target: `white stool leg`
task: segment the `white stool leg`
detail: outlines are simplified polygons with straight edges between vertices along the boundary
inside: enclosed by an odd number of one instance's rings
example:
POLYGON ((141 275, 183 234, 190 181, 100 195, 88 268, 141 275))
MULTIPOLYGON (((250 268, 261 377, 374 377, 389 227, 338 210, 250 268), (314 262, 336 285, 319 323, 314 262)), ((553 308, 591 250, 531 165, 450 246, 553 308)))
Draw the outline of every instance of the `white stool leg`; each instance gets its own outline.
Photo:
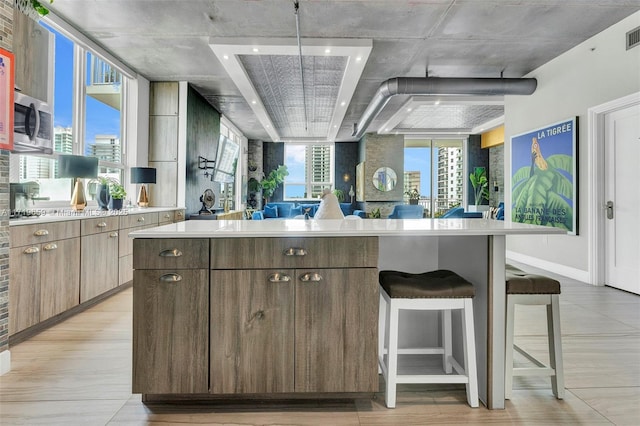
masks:
POLYGON ((515 309, 515 304, 512 298, 507 295, 506 322, 505 349, 505 399, 510 399, 512 392, 513 373, 514 335, 515 309))
POLYGON ((547 307, 548 340, 549 346, 550 367, 555 370, 555 375, 551 377, 552 390, 557 399, 564 399, 564 386, 563 363, 562 353, 561 334, 559 306, 559 297, 556 293, 550 296, 551 302, 547 307))
POLYGON ((467 298, 464 302, 464 308, 462 312, 463 320, 463 326, 464 358, 465 368, 468 378, 468 382, 466 387, 468 402, 470 406, 475 408, 479 406, 477 377, 476 356, 473 309, 473 299, 467 298))
POLYGON ((381 288, 380 292, 379 305, 379 309, 378 346, 378 374, 384 373, 383 372, 380 365, 384 363, 385 335, 386 337, 386 319, 387 305, 382 293, 383 291, 381 288))
POLYGON ((395 408, 396 402, 397 361, 398 349, 398 332, 399 326, 398 322, 399 316, 399 311, 392 299, 390 303, 387 307, 387 323, 389 328, 387 340, 388 356, 388 368, 385 386, 385 401, 387 408, 395 408))
POLYGON ((442 333, 443 359, 443 368, 446 374, 452 374, 452 366, 451 362, 452 352, 452 332, 451 313, 451 309, 441 310, 442 322, 442 333))

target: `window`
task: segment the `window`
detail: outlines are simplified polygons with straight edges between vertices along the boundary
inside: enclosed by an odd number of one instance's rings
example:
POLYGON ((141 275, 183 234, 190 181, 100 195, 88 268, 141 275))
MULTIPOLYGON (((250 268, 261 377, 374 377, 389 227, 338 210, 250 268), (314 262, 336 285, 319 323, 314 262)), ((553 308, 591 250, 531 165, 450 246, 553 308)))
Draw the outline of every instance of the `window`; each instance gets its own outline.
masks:
POLYGON ((284 187, 284 199, 305 199, 320 198, 323 188, 332 188, 334 181, 333 177, 334 173, 334 144, 300 143, 286 143, 284 150, 284 162, 288 169, 289 175, 285 178, 284 187))
MULTIPOLYGON (((99 157, 99 176, 110 177, 124 183, 126 145, 123 141, 126 91, 128 79, 113 65, 88 48, 76 42, 67 31, 50 26, 43 20, 40 24, 52 33, 55 40, 53 93, 54 151, 52 155, 11 154, 11 169, 19 170, 17 176, 12 172, 10 182, 34 181, 39 184, 38 207, 59 206, 69 201, 71 195, 72 179, 59 179, 57 161, 59 153, 99 157)), ((96 183, 85 179, 87 200, 96 200, 96 183)))
POLYGON ((428 217, 438 217, 451 208, 462 203, 463 193, 462 170, 463 164, 461 150, 462 140, 436 140, 428 141, 426 146, 405 148, 405 170, 413 170, 405 173, 405 186, 408 180, 413 187, 417 187, 421 195, 419 203, 424 206, 428 217))

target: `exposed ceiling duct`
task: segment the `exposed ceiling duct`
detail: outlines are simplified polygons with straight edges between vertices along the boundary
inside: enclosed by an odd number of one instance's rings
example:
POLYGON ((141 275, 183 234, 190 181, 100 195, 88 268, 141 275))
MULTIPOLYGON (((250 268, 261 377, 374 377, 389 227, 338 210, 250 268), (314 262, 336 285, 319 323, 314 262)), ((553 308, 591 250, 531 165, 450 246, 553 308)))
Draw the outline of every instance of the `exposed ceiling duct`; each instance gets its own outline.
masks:
POLYGON ((353 136, 357 138, 362 137, 367 128, 393 96, 404 95, 481 96, 504 95, 531 95, 537 87, 537 80, 533 78, 448 78, 426 77, 422 78, 408 77, 396 77, 383 82, 380 86, 358 122, 354 126, 353 136))

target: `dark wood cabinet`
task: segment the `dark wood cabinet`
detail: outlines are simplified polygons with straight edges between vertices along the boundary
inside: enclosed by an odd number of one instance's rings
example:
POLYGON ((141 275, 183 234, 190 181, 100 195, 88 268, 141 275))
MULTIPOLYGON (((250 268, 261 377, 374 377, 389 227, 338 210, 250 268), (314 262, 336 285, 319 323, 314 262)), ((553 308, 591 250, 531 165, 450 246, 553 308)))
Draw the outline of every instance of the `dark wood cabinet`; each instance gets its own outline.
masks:
POLYGON ((212 394, 250 393, 277 393, 294 391, 294 371, 292 367, 294 360, 294 270, 213 270, 210 277, 211 283, 211 362, 210 373, 212 394))
POLYGON ((171 269, 167 270, 134 270, 133 341, 133 384, 132 388, 134 393, 166 394, 183 394, 208 393, 208 363, 209 299, 208 270, 180 270, 171 269))

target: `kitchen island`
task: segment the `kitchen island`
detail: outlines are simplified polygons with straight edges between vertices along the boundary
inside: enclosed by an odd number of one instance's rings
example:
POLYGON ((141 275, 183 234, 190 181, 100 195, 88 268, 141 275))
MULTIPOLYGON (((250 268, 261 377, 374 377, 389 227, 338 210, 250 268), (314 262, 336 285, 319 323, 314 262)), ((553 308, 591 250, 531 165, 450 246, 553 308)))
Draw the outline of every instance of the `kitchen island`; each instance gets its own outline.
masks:
MULTIPOLYGON (((191 221, 171 224, 129 233, 134 240, 134 278, 133 393, 142 393, 146 402, 207 397, 322 397, 378 391, 377 358, 378 320, 378 270, 387 269, 418 272, 436 269, 452 269, 476 286, 474 307, 480 400, 489 408, 504 408, 505 239, 507 235, 564 233, 559 229, 478 219, 433 219, 374 220, 191 221)), ((427 338, 437 338, 437 320, 404 329, 405 339, 412 342, 416 334, 428 334, 427 338)))

